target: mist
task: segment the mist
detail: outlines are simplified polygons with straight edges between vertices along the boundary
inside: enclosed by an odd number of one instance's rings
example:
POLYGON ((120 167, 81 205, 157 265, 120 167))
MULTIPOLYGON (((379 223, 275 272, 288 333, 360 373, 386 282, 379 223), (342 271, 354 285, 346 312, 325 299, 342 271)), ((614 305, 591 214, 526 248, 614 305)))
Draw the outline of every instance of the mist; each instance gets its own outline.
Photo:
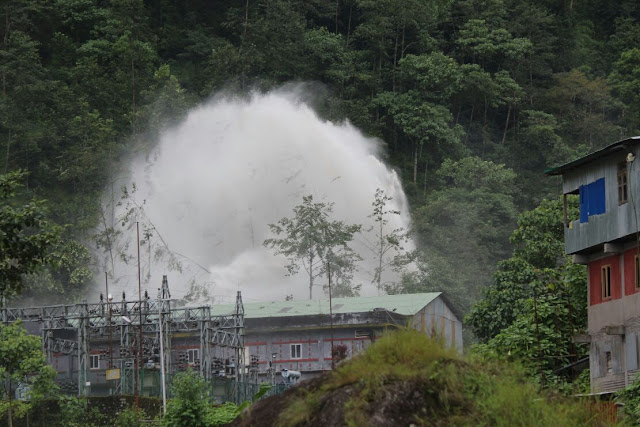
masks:
MULTIPOLYGON (((101 270, 110 272, 110 292, 137 295, 136 221, 140 222, 142 287, 154 297, 164 274, 168 275, 172 298, 188 297, 203 302, 230 302, 241 289, 244 301, 283 300, 288 294, 297 299, 308 298, 308 278, 303 269, 297 275, 286 276, 286 259, 261 245, 271 234, 267 225, 292 214, 293 207, 301 203, 303 195, 312 195, 315 201, 334 203, 333 218, 368 228, 373 222, 369 218, 376 189, 380 188, 393 198, 388 207, 402 212, 389 217, 388 229, 409 228, 408 206, 398 175, 380 160, 380 142, 365 136, 349 123, 332 123, 321 119, 303 99, 299 90, 283 89, 266 94, 254 94, 248 98, 218 97, 190 112, 181 124, 163 132, 151 154, 131 160, 127 174, 117 185, 125 185, 128 193, 119 203, 111 190, 105 193, 104 211, 110 214, 108 221, 113 227, 111 251, 101 250, 101 270)), ((361 295, 374 295, 378 293, 371 281, 375 265, 373 254, 363 245, 366 234, 357 236, 352 246, 362 256, 354 282, 362 284, 361 295)), ((324 298, 322 286, 314 288, 314 298, 324 298)), ((397 279, 388 271, 383 277, 387 282, 397 279)), ((91 290, 94 294, 104 290, 104 283, 91 290)), ((327 279, 321 278, 316 282, 322 284, 327 279)))

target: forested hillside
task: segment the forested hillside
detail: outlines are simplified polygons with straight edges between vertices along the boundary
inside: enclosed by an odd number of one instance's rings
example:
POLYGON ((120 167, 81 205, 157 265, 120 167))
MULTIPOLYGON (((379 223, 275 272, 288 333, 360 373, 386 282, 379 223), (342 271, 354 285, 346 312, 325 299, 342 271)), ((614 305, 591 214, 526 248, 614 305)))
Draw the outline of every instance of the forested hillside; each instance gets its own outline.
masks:
POLYGON ((37 196, 48 200, 52 220, 66 226, 65 241, 56 248, 57 268, 31 279, 31 288, 75 293, 93 279, 86 269, 91 259, 84 245, 95 242, 94 229, 104 219, 100 199, 103 189, 115 187, 119 162, 134 152, 148 152, 161 128, 176 122, 190 108, 220 90, 241 93, 272 88, 292 81, 320 83, 308 86, 320 115, 333 121, 347 120, 384 142, 386 159, 401 175, 410 203, 421 256, 422 270, 406 277, 396 290, 450 290, 464 311, 481 295, 480 289, 491 282, 496 263, 512 254, 508 237, 516 227, 516 216, 558 193, 558 181, 543 176, 544 169, 638 132, 640 125, 640 9, 633 0, 540 0, 335 0, 153 1, 131 0, 5 0, 0 7, 0 173, 24 169, 22 198, 37 196))

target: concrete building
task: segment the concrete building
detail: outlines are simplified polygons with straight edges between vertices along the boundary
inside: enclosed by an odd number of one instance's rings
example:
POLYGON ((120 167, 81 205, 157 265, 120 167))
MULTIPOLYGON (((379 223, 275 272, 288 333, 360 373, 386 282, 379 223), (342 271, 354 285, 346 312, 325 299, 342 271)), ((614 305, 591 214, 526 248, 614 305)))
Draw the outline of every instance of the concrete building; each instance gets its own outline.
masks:
POLYGON ((57 381, 63 393, 82 395, 134 394, 136 370, 138 372, 140 395, 160 395, 162 370, 169 376, 189 368, 197 371, 214 384, 216 400, 223 401, 233 399, 240 402, 251 397, 258 390, 251 386, 265 380, 278 384, 286 381, 281 374, 284 369, 301 372, 304 380, 332 368, 331 348, 341 346, 349 358, 370 346, 388 327, 409 326, 443 340, 449 346, 462 350, 462 326, 459 315, 455 313, 442 294, 438 293, 333 299, 331 316, 328 300, 267 302, 243 304, 239 291, 235 304, 188 307, 170 298, 166 276, 158 299, 126 300, 124 294, 121 301, 100 298, 100 302, 20 308, 0 307, 0 317, 5 324, 20 320, 31 333, 42 336, 47 360, 58 373, 57 381))
POLYGON ((639 370, 640 306, 640 248, 639 244, 640 198, 640 137, 632 137, 615 143, 579 159, 547 171, 548 175, 561 175, 563 192, 565 199, 565 252, 573 256, 574 262, 587 265, 588 309, 588 336, 583 337, 583 341, 590 342, 590 359, 591 389, 594 393, 615 391, 629 384, 639 370), (580 196, 580 217, 576 219, 567 218, 566 197, 572 193, 580 196))
MULTIPOLYGON (((330 316, 329 299, 315 300, 244 303, 246 365, 250 365, 250 358, 257 360, 259 377, 264 378, 270 375, 278 375, 284 369, 300 371, 304 380, 332 368, 331 348, 340 345, 346 346, 348 358, 368 348, 389 327, 410 326, 431 336, 441 338, 446 345, 462 351, 462 327, 461 316, 455 312, 441 292, 429 293, 346 298, 333 298, 332 303, 333 316, 330 316)), ((211 309, 215 315, 225 315, 233 310, 233 306, 216 306, 211 309)))

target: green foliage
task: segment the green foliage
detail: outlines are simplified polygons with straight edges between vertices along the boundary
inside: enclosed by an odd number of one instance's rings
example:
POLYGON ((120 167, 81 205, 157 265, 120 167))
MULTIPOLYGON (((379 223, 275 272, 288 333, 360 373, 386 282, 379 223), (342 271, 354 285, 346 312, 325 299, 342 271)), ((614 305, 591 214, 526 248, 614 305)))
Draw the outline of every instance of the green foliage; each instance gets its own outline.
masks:
POLYGON ((402 228, 394 229, 388 229, 389 219, 390 215, 400 215, 400 211, 390 209, 387 205, 393 199, 386 194, 384 190, 378 188, 375 193, 373 203, 372 201, 373 212, 369 217, 374 223, 367 231, 371 238, 367 238, 367 235, 362 235, 369 250, 373 253, 376 267, 374 269, 372 280, 378 290, 379 293, 393 285, 383 281, 383 274, 386 269, 391 269, 398 273, 404 271, 404 267, 411 262, 413 258, 413 254, 407 252, 404 247, 409 238, 408 232, 402 228))
POLYGON ((49 248, 57 242, 62 230, 48 219, 45 201, 34 199, 26 203, 21 201, 16 197, 21 181, 25 176, 24 172, 18 171, 0 176, 0 295, 9 295, 21 292, 23 285, 22 276, 34 272, 41 266, 49 261, 49 248))
POLYGON ((429 424, 435 419, 445 425, 611 425, 605 414, 593 411, 590 403, 548 395, 538 390, 534 384, 526 381, 524 372, 516 365, 475 357, 466 360, 423 334, 410 329, 405 329, 389 334, 380 339, 363 354, 340 366, 318 386, 299 390, 287 403, 278 420, 279 425, 311 424, 324 409, 328 398, 334 393, 349 397, 340 401, 341 408, 333 408, 332 411, 343 411, 345 425, 366 425, 371 423, 372 406, 388 405, 389 391, 401 384, 411 391, 412 401, 421 403, 418 410, 405 402, 395 402, 402 407, 402 415, 415 422, 429 424), (407 414, 403 411, 414 411, 407 414))
POLYGON ((290 275, 297 273, 302 265, 309 277, 309 294, 311 299, 315 279, 325 275, 338 287, 350 287, 355 264, 361 258, 347 245, 353 238, 354 234, 360 230, 361 225, 349 225, 341 221, 331 220, 330 216, 333 208, 333 203, 313 203, 313 196, 303 196, 302 204, 293 207, 293 217, 280 219, 277 224, 269 224, 271 232, 277 236, 284 236, 265 239, 263 246, 275 249, 275 253, 284 255, 290 263, 285 267, 290 275))
MULTIPOLYGON (((512 257, 501 262, 493 283, 485 292, 484 298, 475 305, 466 319, 475 334, 483 343, 475 346, 473 351, 483 354, 494 354, 503 359, 513 358, 521 361, 528 372, 546 385, 562 382, 562 379, 556 377, 555 370, 583 356, 588 350, 573 343, 572 338, 575 331, 580 331, 586 327, 586 272, 584 266, 573 264, 564 256, 563 233, 564 224, 561 200, 545 201, 537 208, 520 216, 518 222, 519 228, 510 236, 515 249, 512 257)), ((577 213, 577 201, 572 198, 569 202, 570 216, 574 217, 577 213)))
POLYGON ((636 377, 634 381, 625 388, 618 392, 617 391, 615 399, 618 403, 622 403, 619 410, 622 412, 625 425, 640 425, 640 378, 636 377))
POLYGON ((60 412, 59 421, 61 425, 72 427, 92 427, 101 425, 101 421, 105 421, 106 415, 99 412, 97 408, 90 408, 88 399, 74 397, 64 396, 59 399, 60 412))
MULTIPOLYGON (((251 405, 251 401, 247 401, 240 405, 229 402, 219 405, 210 405, 208 394, 208 384, 199 374, 191 370, 176 374, 171 383, 171 392, 172 396, 167 406, 167 411, 162 420, 163 425, 172 427, 187 426, 215 426, 226 425, 232 421, 245 409, 251 405)), ((270 383, 262 383, 258 392, 251 398, 254 402, 266 395, 271 388, 270 383)))
MULTIPOLYGON (((269 89, 289 81, 319 81, 324 97, 317 105, 327 119, 350 122, 384 141, 382 154, 400 176, 412 207, 422 255, 420 270, 405 276, 404 284, 393 284, 393 289, 449 289, 464 311, 480 296, 480 290, 490 283, 497 261, 510 256, 508 238, 517 212, 529 210, 558 191, 556 179, 541 180, 540 171, 640 131, 638 68, 639 18, 635 1, 590 2, 443 0, 354 0, 338 2, 267 0, 220 2, 213 8, 206 2, 172 2, 56 0, 51 2, 6 0, 0 21, 0 172, 23 170, 30 174, 20 179, 30 195, 48 198, 51 221, 72 225, 64 230, 62 247, 50 252, 61 267, 44 269, 24 280, 33 293, 68 296, 87 287, 89 256, 79 243, 94 243, 117 260, 117 237, 101 206, 102 192, 118 174, 117 162, 134 152, 147 153, 161 130, 178 122, 191 107, 221 89, 236 94, 269 89), (499 188, 501 178, 510 178, 499 188), (446 175, 453 168, 457 176, 446 175)), ((335 255, 333 286, 342 295, 358 294, 350 279, 355 259, 349 252, 335 255)), ((22 287, 22 271, 14 271, 10 280, 0 275, 0 287, 22 287)), ((15 261, 2 260, 0 270, 15 269, 15 261)), ((36 268, 46 255, 36 255, 36 268)))
POLYGON ((127 407, 124 411, 120 412, 116 418, 115 427, 137 427, 145 425, 143 421, 146 417, 145 411, 139 408, 131 407, 127 407))
POLYGON ((42 343, 39 337, 29 334, 24 328, 20 321, 6 325, 0 323, 0 376, 3 385, 2 392, 2 398, 8 400, 8 404, 3 403, 1 416, 7 415, 10 426, 14 415, 14 405, 13 396, 17 388, 21 387, 26 393, 29 398, 29 402, 19 402, 16 406, 17 411, 15 416, 20 417, 27 413, 31 407, 54 390, 55 386, 53 381, 56 375, 55 370, 47 364, 45 356, 42 350, 42 343))
POLYGON ((207 419, 210 409, 210 405, 208 399, 208 389, 205 380, 197 373, 191 370, 178 373, 173 377, 170 387, 172 397, 167 404, 167 410, 163 420, 164 426, 179 427, 200 427, 207 426, 207 419))
POLYGON ((207 416, 206 421, 206 426, 220 426, 228 424, 234 420, 238 416, 241 411, 240 407, 231 402, 227 402, 221 405, 212 407, 207 416))
POLYGON ((516 212, 513 195, 514 191, 515 174, 511 169, 474 157, 466 157, 456 162, 446 160, 436 174, 443 182, 444 189, 432 192, 423 206, 414 211, 414 229, 424 252, 418 262, 418 270, 405 275, 403 285, 395 291, 416 292, 447 290, 460 310, 466 312, 481 295, 481 291, 491 280, 492 267, 509 253, 508 237, 515 222, 516 212))

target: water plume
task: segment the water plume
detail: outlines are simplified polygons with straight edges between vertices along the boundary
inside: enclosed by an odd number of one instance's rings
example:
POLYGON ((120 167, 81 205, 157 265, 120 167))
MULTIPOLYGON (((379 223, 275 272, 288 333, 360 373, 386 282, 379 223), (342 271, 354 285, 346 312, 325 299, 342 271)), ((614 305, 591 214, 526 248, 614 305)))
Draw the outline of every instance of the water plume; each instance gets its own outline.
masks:
MULTIPOLYGON (((223 297, 233 297, 236 290, 242 290, 245 300, 281 300, 291 293, 297 300, 308 296, 307 279, 303 271, 294 276, 286 277, 285 260, 261 245, 270 235, 268 225, 292 214, 292 207, 301 203, 303 195, 313 195, 315 201, 334 202, 334 218, 368 227, 371 223, 372 202, 377 188, 384 189, 393 199, 390 207, 402 213, 390 219, 389 229, 408 228, 408 206, 397 174, 380 160, 379 142, 365 136, 349 123, 337 124, 320 119, 310 106, 302 101, 299 90, 284 89, 266 94, 255 94, 247 98, 218 97, 191 112, 180 125, 163 133, 151 154, 131 161, 128 189, 135 188, 113 212, 115 228, 122 227, 123 217, 132 222, 120 230, 120 257, 130 261, 126 264, 104 264, 114 277, 111 287, 115 291, 137 292, 137 274, 135 260, 135 230, 130 227, 137 220, 144 225, 142 250, 144 287, 155 292, 163 274, 168 274, 173 297, 183 297, 195 289, 202 291, 195 299, 226 301, 223 297), (181 273, 173 269, 165 256, 169 248, 175 266, 181 265, 181 273), (125 215, 133 205, 136 218, 125 215)), ((360 235, 353 247, 365 259, 359 264, 355 282, 363 284, 361 295, 377 294, 371 278, 374 269, 373 254, 365 249, 360 235)), ((316 288, 313 297, 323 297, 322 288, 316 288)))

